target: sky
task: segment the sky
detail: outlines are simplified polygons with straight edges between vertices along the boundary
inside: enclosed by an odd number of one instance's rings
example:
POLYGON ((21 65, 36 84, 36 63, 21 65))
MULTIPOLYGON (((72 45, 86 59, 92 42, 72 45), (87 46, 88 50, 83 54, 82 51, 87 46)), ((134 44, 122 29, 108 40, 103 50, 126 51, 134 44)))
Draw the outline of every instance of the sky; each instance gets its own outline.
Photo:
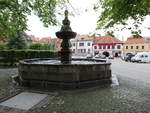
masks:
MULTIPOLYGON (((94 32, 98 33, 102 35, 105 35, 104 31, 95 31, 97 22, 99 15, 100 11, 95 12, 92 8, 92 7, 95 2, 96 4, 98 0, 72 0, 71 3, 75 9, 75 16, 69 16, 69 19, 71 23, 71 27, 73 31, 78 33, 79 34, 85 34, 94 33, 94 32)), ((56 37, 55 32, 59 31, 61 27, 62 26, 51 26, 47 28, 44 27, 42 22, 40 22, 39 18, 36 16, 32 14, 31 16, 28 16, 28 27, 30 31, 28 31, 26 32, 30 35, 33 35, 40 38, 45 37, 57 38, 56 37)), ((115 36, 121 40, 125 41, 127 38, 131 36, 131 34, 129 30, 122 30, 124 31, 114 32, 115 36)), ((150 26, 150 21, 149 23, 150 17, 147 17, 144 22, 141 28, 142 30, 142 36, 150 36, 150 30, 144 28, 150 26)), ((65 18, 63 17, 64 18, 59 18, 61 19, 65 18)), ((64 12, 63 9, 62 12, 64 12)))

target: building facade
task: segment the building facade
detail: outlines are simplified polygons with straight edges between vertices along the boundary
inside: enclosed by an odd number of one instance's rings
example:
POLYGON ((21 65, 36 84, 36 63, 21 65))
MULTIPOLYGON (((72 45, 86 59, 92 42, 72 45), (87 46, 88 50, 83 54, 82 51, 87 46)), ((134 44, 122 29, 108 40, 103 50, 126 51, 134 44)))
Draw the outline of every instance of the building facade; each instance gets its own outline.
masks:
POLYGON ((93 43, 93 55, 99 54, 102 55, 109 56, 118 57, 122 55, 123 46, 123 42, 116 38, 111 36, 101 36, 99 37, 95 37, 93 43))
POLYGON ((39 38, 38 38, 33 35, 29 35, 25 32, 20 32, 22 35, 26 40, 28 46, 32 44, 33 43, 39 43, 39 38))
POLYGON ((131 37, 126 40, 128 41, 125 41, 123 48, 123 54, 125 55, 130 53, 135 54, 139 52, 149 52, 150 50, 150 40, 149 42, 150 39, 146 38, 135 38, 131 37))
POLYGON ((0 41, 0 45, 4 45, 4 42, 1 38, 0 41))
POLYGON ((44 37, 45 38, 41 38, 39 42, 40 43, 49 44, 50 45, 50 49, 54 51, 60 51, 61 49, 61 44, 62 40, 58 38, 56 38, 44 37))
POLYGON ((93 38, 88 36, 89 35, 78 35, 74 38, 76 39, 71 39, 71 45, 72 45, 71 49, 73 53, 73 55, 80 56, 85 56, 89 54, 92 54, 93 51, 92 50, 93 38))

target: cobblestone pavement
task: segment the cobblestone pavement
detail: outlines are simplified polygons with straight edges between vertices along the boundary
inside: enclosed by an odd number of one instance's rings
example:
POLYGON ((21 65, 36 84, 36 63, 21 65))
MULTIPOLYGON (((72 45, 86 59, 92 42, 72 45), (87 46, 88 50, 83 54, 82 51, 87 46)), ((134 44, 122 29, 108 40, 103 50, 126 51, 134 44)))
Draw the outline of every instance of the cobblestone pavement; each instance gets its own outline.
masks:
MULTIPOLYGON (((118 86, 110 87, 110 86, 90 88, 86 89, 82 89, 65 91, 59 90, 47 91, 50 97, 54 97, 49 100, 44 101, 48 101, 46 105, 42 107, 36 107, 33 109, 29 111, 25 111, 22 113, 150 113, 150 84, 124 76, 118 76, 118 78, 120 85, 118 86)), ((12 68, 2 69, 1 67, 0 72, 0 100, 5 97, 12 95, 13 93, 17 91, 17 90, 14 86, 11 81, 10 76, 13 75, 17 74, 17 68, 12 68)), ((10 110, 9 113, 12 113, 10 110)), ((17 113, 18 112, 13 112, 13 113, 17 113)), ((0 113, 2 112, 1 110, 0 113)), ((6 113, 8 112, 3 112, 6 113)))
POLYGON ((17 68, 0 68, 0 100, 5 97, 9 96, 15 93, 17 90, 15 89, 11 79, 11 76, 16 75, 18 73, 17 68))

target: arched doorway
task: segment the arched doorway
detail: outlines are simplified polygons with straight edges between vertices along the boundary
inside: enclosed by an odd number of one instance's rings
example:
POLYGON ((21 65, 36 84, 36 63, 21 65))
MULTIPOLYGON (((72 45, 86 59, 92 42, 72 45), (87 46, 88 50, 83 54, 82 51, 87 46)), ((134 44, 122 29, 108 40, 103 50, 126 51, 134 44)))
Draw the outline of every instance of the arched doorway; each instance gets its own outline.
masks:
POLYGON ((107 57, 109 57, 110 54, 108 53, 110 52, 104 51, 103 54, 104 55, 107 57))
POLYGON ((115 53, 115 57, 118 57, 118 53, 115 53))

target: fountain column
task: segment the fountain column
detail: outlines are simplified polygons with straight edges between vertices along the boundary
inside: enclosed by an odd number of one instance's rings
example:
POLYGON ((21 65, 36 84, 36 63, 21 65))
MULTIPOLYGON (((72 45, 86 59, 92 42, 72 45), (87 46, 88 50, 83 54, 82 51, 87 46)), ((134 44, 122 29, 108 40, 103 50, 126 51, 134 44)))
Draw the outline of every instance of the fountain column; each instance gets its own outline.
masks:
POLYGON ((69 11, 65 10, 65 18, 62 22, 63 25, 62 26, 60 31, 56 32, 56 36, 61 39, 62 39, 61 47, 62 47, 60 54, 61 54, 61 63, 66 64, 70 64, 71 62, 72 56, 72 52, 70 48, 71 46, 70 40, 71 38, 75 38, 76 34, 77 33, 73 32, 70 26, 70 21, 68 19, 68 12, 69 11))

